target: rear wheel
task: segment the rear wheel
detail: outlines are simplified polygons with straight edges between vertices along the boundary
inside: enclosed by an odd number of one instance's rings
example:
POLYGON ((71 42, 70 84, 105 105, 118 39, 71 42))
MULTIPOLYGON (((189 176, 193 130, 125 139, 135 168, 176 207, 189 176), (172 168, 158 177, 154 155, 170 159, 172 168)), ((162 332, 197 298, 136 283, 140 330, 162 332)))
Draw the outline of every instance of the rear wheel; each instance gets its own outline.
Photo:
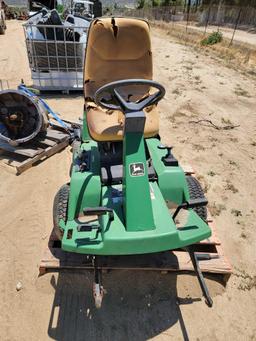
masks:
MULTIPOLYGON (((191 176, 186 176, 186 178, 189 190, 190 198, 192 199, 205 198, 205 196, 202 188, 198 180, 195 178, 191 176)), ((207 209, 204 205, 203 207, 197 207, 193 209, 199 216, 202 219, 206 221, 207 219, 207 209)))
POLYGON ((68 201, 69 197, 70 187, 68 184, 64 184, 59 190, 56 195, 54 199, 53 208, 53 219, 54 231, 59 240, 62 240, 63 235, 63 231, 60 227, 59 224, 62 219, 65 223, 67 219, 68 201))

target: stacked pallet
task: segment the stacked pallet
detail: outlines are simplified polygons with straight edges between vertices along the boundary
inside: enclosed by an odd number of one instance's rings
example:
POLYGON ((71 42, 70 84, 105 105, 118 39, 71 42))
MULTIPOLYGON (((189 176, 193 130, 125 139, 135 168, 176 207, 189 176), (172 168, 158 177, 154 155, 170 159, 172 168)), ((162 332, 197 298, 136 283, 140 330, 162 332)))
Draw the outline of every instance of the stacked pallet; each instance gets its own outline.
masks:
POLYGON ((52 128, 48 128, 46 134, 33 140, 33 142, 24 144, 20 146, 15 147, 3 141, 0 141, 0 165, 3 166, 7 165, 12 167, 16 170, 16 174, 18 175, 30 168, 36 163, 55 154, 63 149, 69 144, 70 136, 69 134, 52 128))

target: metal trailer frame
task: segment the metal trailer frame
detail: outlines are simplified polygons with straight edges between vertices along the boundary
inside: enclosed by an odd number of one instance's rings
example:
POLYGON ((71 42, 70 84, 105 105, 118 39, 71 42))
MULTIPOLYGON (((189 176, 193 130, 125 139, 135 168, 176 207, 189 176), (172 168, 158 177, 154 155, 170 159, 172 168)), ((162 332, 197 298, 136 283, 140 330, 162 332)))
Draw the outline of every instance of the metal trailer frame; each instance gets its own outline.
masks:
POLYGON ((83 90, 83 68, 86 42, 79 42, 75 40, 75 32, 78 30, 87 34, 88 28, 80 26, 48 25, 42 25, 27 23, 23 25, 29 65, 31 70, 31 77, 33 81, 33 87, 39 90, 50 91, 56 90, 68 93, 71 90, 83 90), (51 39, 40 40, 34 35, 37 29, 44 33, 44 37, 51 36, 51 39), (62 36, 64 40, 57 40, 58 36, 62 36))

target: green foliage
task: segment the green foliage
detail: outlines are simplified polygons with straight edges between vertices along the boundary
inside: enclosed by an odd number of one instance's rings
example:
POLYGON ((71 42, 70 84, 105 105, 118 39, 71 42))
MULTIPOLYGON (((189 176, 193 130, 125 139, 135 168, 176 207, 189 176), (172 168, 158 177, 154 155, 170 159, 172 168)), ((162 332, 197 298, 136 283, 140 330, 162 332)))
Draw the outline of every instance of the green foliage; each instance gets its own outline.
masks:
MULTIPOLYGON (((160 0, 160 5, 163 6, 184 6, 185 2, 185 0, 160 0)), ((198 1, 200 0, 196 0, 194 1, 198 1)))
POLYGON ((201 41, 201 45, 205 46, 208 45, 213 45, 222 41, 223 37, 222 33, 218 31, 214 32, 212 32, 209 36, 205 38, 201 41))
POLYGON ((241 7, 245 7, 249 6, 252 7, 256 7, 256 5, 255 0, 202 0, 201 4, 206 5, 212 4, 213 5, 219 5, 221 1, 221 5, 237 6, 241 7))
POLYGON ((137 7, 137 9, 141 9, 144 8, 145 4, 145 0, 138 0, 137 3, 136 9, 137 7))
POLYGON ((163 6, 170 6, 171 2, 172 4, 171 0, 161 0, 160 5, 163 6))
POLYGON ((152 0, 152 7, 156 7, 160 5, 160 0, 152 0))
POLYGON ((138 9, 155 7, 162 6, 175 6, 173 5, 179 6, 184 5, 184 1, 186 0, 137 0, 136 4, 136 8, 138 9))

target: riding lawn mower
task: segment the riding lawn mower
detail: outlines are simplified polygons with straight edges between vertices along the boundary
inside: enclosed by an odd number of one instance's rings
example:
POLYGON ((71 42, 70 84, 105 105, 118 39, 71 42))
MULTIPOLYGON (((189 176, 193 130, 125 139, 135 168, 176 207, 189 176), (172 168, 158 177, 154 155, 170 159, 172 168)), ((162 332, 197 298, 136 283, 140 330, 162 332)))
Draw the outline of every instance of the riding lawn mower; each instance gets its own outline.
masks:
POLYGON ((196 257, 192 245, 211 236, 211 231, 206 222, 207 214, 206 206, 207 202, 199 183, 194 177, 186 175, 172 152, 172 148, 162 144, 159 134, 158 111, 157 103, 165 96, 165 88, 153 80, 151 43, 148 23, 143 20, 128 18, 111 18, 93 19, 89 28, 84 69, 84 89, 85 105, 81 138, 73 145, 73 158, 70 183, 61 187, 54 200, 53 215, 55 233, 61 241, 62 249, 67 252, 80 253, 91 257, 94 267, 94 279, 93 291, 96 307, 100 307, 103 295, 102 275, 99 263, 100 257, 151 254, 182 248, 188 251, 207 304, 212 307, 212 302, 196 257), (182 212, 186 213, 182 223, 178 219, 182 212))

